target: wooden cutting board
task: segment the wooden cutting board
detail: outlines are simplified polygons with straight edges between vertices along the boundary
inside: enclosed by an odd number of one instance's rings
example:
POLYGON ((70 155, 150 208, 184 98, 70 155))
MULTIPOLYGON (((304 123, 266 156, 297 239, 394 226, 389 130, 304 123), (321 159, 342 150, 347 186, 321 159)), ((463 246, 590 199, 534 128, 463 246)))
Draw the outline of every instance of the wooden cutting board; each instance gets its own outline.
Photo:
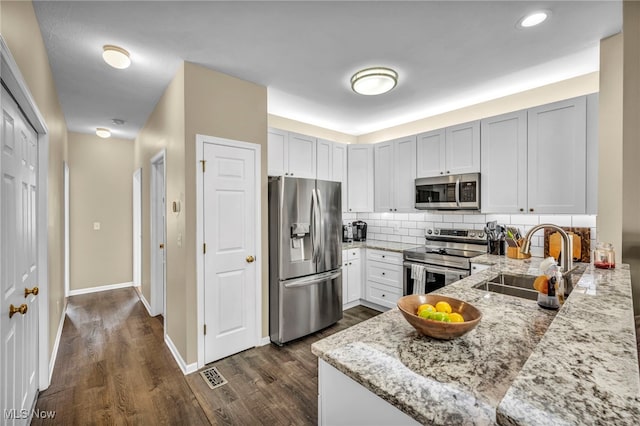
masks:
MULTIPOLYGON (((590 245, 591 235, 590 228, 584 227, 562 227, 565 232, 573 234, 573 257, 575 262, 590 262, 590 245)), ((544 257, 550 256, 557 258, 562 246, 562 239, 559 233, 551 229, 544 229, 544 257)))

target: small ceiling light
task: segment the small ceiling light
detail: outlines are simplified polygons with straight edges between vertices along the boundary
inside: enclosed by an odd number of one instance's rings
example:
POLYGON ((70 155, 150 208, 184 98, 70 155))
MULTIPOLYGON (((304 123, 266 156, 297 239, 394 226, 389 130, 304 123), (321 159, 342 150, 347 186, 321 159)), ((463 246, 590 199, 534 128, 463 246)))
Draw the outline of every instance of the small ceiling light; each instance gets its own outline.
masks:
POLYGON ((540 24, 547 19, 549 15, 549 11, 536 11, 524 17, 519 21, 518 26, 522 28, 527 28, 535 26, 540 24))
POLYGON ((353 91, 359 94, 366 95, 376 95, 383 94, 390 91, 397 85, 398 75, 393 69, 380 67, 375 67, 362 70, 355 73, 351 79, 351 86, 353 91))
POLYGON ((111 132, 109 129, 105 128, 97 128, 96 131, 96 135, 101 138, 108 138, 111 136, 111 132))
POLYGON ((120 47, 112 45, 103 45, 103 58, 106 63, 115 68, 120 69, 125 69, 129 67, 131 63, 130 55, 128 51, 120 47))
POLYGON ((121 126, 125 124, 126 122, 126 121, 122 119, 114 118, 113 120, 112 118, 112 123, 115 125, 121 126))

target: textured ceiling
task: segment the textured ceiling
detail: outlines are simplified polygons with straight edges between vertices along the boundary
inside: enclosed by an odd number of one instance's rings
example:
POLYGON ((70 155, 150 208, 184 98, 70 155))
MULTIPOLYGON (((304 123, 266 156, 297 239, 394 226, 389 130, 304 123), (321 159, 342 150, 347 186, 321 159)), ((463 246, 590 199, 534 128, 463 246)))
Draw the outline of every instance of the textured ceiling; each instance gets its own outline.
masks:
POLYGON ((511 1, 309 2, 258 2, 42 1, 35 1, 35 7, 69 130, 84 133, 93 132, 96 127, 111 127, 116 137, 135 138, 182 61, 190 61, 267 87, 269 113, 357 135, 598 70, 598 40, 621 31, 622 9, 621 1, 511 1), (388 94, 376 97, 359 96, 350 90, 349 79, 356 70, 376 64, 395 68, 400 74, 398 86, 388 94), (128 70, 111 69, 101 59, 102 45, 117 44, 130 51, 133 64, 128 70), (539 9, 551 10, 551 18, 541 25, 527 30, 516 28, 516 23, 525 13, 539 9), (128 122, 123 126, 113 126, 111 118, 122 118, 128 122))

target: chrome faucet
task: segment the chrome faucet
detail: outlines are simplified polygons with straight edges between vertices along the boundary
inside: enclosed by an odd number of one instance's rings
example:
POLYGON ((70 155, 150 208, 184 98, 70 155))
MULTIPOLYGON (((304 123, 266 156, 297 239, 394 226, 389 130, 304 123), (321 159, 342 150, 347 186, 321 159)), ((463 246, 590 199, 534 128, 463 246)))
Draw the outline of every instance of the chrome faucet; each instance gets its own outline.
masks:
MULTIPOLYGON (((531 241, 530 240, 534 233, 541 229, 548 228, 554 229, 560 233, 563 243, 561 255, 561 265, 563 277, 573 269, 573 248, 568 234, 561 228, 553 224, 541 224, 534 227, 528 231, 524 238, 524 241, 520 249, 520 253, 527 254, 530 252, 531 241)), ((565 279, 565 294, 569 294, 573 287, 570 285, 569 280, 565 279)))

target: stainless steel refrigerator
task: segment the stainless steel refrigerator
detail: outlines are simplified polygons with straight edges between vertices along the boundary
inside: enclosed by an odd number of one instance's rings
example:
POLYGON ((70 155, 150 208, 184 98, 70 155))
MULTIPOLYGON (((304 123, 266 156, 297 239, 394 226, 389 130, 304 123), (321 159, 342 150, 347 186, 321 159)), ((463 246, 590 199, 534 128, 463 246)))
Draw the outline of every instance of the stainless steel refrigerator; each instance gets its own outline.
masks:
POLYGON ((342 226, 341 183, 290 177, 271 177, 269 181, 269 271, 270 336, 271 341, 280 345, 331 325, 342 318, 342 250, 342 226))

